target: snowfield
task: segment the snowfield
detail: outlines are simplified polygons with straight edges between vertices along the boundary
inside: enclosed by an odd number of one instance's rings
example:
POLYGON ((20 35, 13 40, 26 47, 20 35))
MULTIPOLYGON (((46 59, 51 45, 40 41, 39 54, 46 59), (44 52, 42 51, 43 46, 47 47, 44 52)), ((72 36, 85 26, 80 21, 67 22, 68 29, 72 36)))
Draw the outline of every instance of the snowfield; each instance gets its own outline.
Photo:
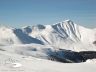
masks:
POLYGON ((28 26, 17 29, 18 28, 12 28, 4 26, 1 26, 0 29, 0 72, 84 72, 82 71, 89 72, 96 72, 96 33, 96 29, 90 29, 80 26, 76 24, 70 20, 67 20, 65 21, 51 25, 44 25, 28 26))
POLYGON ((89 72, 96 72, 96 63, 92 62, 78 63, 71 63, 73 64, 69 63, 64 63, 56 62, 48 60, 36 58, 35 57, 25 56, 14 54, 10 54, 6 52, 1 52, 0 50, 0 72, 84 72, 82 71, 89 72))

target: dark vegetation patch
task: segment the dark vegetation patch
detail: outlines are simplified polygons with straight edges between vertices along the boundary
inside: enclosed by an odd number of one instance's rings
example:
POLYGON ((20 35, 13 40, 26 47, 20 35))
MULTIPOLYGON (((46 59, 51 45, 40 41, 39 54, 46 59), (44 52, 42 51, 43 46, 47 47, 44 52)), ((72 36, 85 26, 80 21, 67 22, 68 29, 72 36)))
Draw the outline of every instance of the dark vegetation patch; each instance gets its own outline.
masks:
POLYGON ((83 57, 83 58, 87 60, 88 59, 95 59, 96 57, 96 51, 82 51, 78 53, 83 57))
POLYGON ((49 59, 55 61, 57 61, 65 63, 77 63, 84 62, 89 59, 95 59, 96 57, 96 51, 85 51, 77 52, 69 50, 60 49, 59 51, 56 51, 52 54, 51 54, 49 59))

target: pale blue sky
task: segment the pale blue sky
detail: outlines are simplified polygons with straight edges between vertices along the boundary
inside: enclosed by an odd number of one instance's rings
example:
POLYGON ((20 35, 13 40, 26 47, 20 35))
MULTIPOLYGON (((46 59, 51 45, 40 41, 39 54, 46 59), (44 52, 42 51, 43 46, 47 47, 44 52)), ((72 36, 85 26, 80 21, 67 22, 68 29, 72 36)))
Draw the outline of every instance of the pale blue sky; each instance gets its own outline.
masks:
POLYGON ((28 25, 43 24, 52 24, 68 19, 70 19, 76 23, 82 25, 86 27, 90 27, 91 28, 96 27, 96 0, 0 0, 0 24, 1 24, 14 27, 19 27, 28 25))

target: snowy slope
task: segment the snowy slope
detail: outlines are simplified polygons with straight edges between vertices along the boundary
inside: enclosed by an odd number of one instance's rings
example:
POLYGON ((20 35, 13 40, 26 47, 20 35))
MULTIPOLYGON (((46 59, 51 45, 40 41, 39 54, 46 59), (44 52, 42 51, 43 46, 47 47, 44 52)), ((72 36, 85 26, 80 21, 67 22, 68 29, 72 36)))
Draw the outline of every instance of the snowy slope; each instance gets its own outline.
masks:
POLYGON ((21 42, 20 41, 14 33, 13 30, 13 28, 5 27, 6 26, 1 26, 0 29, 0 45, 6 45, 10 44, 8 45, 13 44, 20 44, 21 42))
POLYGON ((24 56, 12 53, 9 53, 4 51, 0 51, 0 72, 96 72, 96 64, 90 61, 88 61, 85 63, 76 63, 78 64, 74 63, 73 64, 71 63, 69 64, 65 63, 55 62, 47 60, 41 59, 36 58, 28 56, 24 56))

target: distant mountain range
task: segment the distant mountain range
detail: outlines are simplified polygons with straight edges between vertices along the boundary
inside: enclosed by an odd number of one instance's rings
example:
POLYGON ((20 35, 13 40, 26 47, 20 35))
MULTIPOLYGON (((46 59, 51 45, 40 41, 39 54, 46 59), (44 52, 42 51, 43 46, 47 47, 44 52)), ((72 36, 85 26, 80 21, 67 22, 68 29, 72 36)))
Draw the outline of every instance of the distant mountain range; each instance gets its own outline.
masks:
POLYGON ((0 27, 0 45, 5 45, 20 44, 32 44, 32 43, 45 45, 49 45, 54 46, 56 47, 65 49, 78 51, 83 50, 96 50, 96 43, 95 45, 96 37, 96 29, 90 29, 80 26, 76 24, 70 20, 65 20, 65 21, 51 25, 43 25, 27 26, 19 29, 13 28, 11 28, 3 26, 0 27))
POLYGON ((82 62, 87 60, 88 59, 96 58, 96 29, 89 29, 79 25, 75 24, 73 21, 69 20, 65 20, 65 21, 51 25, 42 25, 28 26, 20 28, 14 28, 3 26, 0 27, 0 50, 3 51, 11 52, 23 55, 32 56, 34 57, 48 59, 63 62, 82 62))

